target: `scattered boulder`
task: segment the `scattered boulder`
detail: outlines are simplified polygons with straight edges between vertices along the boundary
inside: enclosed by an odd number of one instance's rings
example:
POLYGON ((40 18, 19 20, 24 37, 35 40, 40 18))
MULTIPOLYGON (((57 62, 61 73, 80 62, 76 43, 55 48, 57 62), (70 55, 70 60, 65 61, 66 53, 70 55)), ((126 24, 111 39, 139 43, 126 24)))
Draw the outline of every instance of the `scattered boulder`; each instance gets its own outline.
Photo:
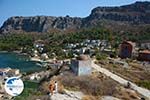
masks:
POLYGON ((51 100, 82 100, 83 94, 82 92, 78 92, 65 90, 65 93, 63 94, 57 93, 51 96, 51 100))
POLYGON ((102 95, 101 100, 121 100, 112 96, 103 96, 102 95))

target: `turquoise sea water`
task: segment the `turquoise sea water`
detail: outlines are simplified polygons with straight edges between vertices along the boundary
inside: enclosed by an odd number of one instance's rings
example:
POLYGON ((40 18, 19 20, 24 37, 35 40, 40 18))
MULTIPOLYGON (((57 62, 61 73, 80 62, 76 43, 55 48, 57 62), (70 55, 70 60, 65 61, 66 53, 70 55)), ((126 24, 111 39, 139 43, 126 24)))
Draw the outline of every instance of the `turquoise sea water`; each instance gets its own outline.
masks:
POLYGON ((22 55, 15 53, 7 53, 9 52, 4 53, 0 52, 0 68, 7 68, 8 67, 12 68, 16 69, 14 68, 20 69, 21 72, 31 72, 38 71, 42 69, 41 66, 38 65, 37 62, 29 61, 29 57, 24 55, 22 55))

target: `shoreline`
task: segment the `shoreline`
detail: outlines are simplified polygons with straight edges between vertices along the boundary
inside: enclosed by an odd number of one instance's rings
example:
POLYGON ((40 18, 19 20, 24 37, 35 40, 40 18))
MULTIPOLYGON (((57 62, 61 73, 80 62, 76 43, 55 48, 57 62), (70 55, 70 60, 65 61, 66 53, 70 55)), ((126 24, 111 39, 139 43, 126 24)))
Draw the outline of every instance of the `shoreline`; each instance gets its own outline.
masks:
POLYGON ((32 57, 27 53, 23 53, 20 51, 0 51, 0 53, 13 53, 25 56, 28 56, 29 57, 29 61, 40 62, 48 62, 49 60, 49 59, 46 61, 39 59, 41 58, 32 57))
POLYGON ((23 53, 20 51, 0 51, 0 53, 15 53, 20 55, 31 56, 27 53, 23 53))
MULTIPOLYGON (((24 60, 28 62, 26 63, 30 63, 35 62, 35 65, 33 65, 36 69, 28 68, 30 69, 24 70, 24 68, 20 67, 19 68, 15 67, 17 68, 9 66, 9 68, 14 69, 19 69, 21 73, 34 73, 35 71, 38 72, 42 70, 46 70, 44 68, 36 64, 43 61, 39 60, 41 59, 33 59, 30 55, 26 53, 22 53, 18 51, 0 51, 1 54, 6 54, 4 53, 8 54, 6 53, 11 54, 12 53, 13 55, 13 53, 19 56, 23 56, 21 57, 26 58, 27 56, 27 60, 24 60), (32 59, 31 60, 31 58, 32 58, 32 59), (39 67, 37 67, 37 66, 38 66, 39 67), (36 66, 36 67, 35 67, 35 66, 36 66)), ((8 68, 3 66, 2 68, 0 65, 0 69, 3 68, 8 68)), ((13 65, 16 66, 18 65, 13 65)), ((9 62, 8 61, 8 63, 9 63, 9 62)), ((27 65, 27 67, 28 67, 28 66, 27 65)))
POLYGON ((0 53, 6 53, 10 51, 8 51, 0 51, 0 53))
POLYGON ((45 63, 52 62, 54 60, 52 59, 42 60, 42 59, 34 57, 30 57, 30 61, 40 62, 45 63))
POLYGON ((41 62, 45 62, 39 58, 34 57, 30 57, 30 61, 41 62))

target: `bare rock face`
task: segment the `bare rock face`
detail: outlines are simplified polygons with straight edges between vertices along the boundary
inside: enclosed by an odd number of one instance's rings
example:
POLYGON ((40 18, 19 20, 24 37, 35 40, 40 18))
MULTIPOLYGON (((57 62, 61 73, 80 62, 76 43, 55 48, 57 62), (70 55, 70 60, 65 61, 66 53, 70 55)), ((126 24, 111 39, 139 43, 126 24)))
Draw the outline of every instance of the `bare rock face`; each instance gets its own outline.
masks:
POLYGON ((78 29, 81 23, 81 19, 79 18, 63 17, 59 17, 43 16, 36 16, 34 17, 12 17, 8 19, 8 20, 4 22, 3 26, 1 27, 1 31, 5 33, 18 30, 22 30, 26 32, 46 32, 50 29, 56 29, 65 30, 70 28, 74 28, 78 29))
POLYGON ((93 9, 90 15, 84 18, 72 17, 67 16, 65 17, 60 17, 44 16, 26 17, 21 17, 15 16, 17 17, 12 17, 5 21, 0 30, 1 33, 7 33, 15 31, 35 32, 49 32, 49 31, 54 29, 63 30, 71 30, 69 29, 78 30, 84 28, 94 27, 97 26, 101 26, 103 25, 102 21, 105 20, 111 23, 111 21, 117 22, 121 23, 138 25, 143 24, 150 24, 150 2, 136 2, 136 3, 129 5, 122 6, 118 7, 98 7, 93 9))
POLYGON ((101 20, 115 21, 128 23, 131 24, 136 24, 134 25, 141 24, 150 24, 150 2, 136 2, 136 3, 129 5, 117 7, 98 7, 93 9, 91 13, 85 20, 85 22, 89 25, 93 25, 98 23, 95 23, 101 20))
POLYGON ((51 96, 51 100, 82 100, 82 98, 84 95, 82 92, 72 91, 65 90, 65 93, 63 94, 57 93, 51 96))

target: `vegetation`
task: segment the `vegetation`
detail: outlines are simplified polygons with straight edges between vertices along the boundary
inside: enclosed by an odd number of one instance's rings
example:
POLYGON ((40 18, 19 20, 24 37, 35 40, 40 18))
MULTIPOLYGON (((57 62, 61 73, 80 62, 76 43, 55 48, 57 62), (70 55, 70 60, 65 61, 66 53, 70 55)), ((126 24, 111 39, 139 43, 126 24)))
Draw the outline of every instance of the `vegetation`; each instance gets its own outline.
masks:
POLYGON ((99 60, 105 60, 107 56, 106 54, 102 53, 97 53, 96 55, 96 59, 99 60))
POLYGON ((33 82, 25 81, 24 82, 25 87, 24 85, 25 88, 22 94, 16 97, 15 96, 15 100, 27 100, 28 97, 28 100, 30 96, 37 95, 38 96, 43 94, 39 91, 37 91, 38 87, 38 84, 33 82))
POLYGON ((32 35, 26 34, 8 34, 10 35, 6 35, 0 36, 0 48, 1 52, 2 50, 6 51, 4 50, 8 51, 19 50, 22 48, 20 47, 24 47, 24 48, 28 46, 28 47, 33 45, 33 39, 32 35))
POLYGON ((142 32, 139 34, 134 33, 130 32, 125 32, 124 34, 120 34, 117 36, 121 38, 121 40, 125 40, 123 39, 128 40, 129 40, 137 42, 137 41, 150 40, 150 36, 149 32, 150 34, 150 29, 145 30, 147 31, 142 32))
MULTIPOLYGON (((81 42, 86 39, 95 39, 108 40, 111 44, 113 48, 118 48, 120 42, 126 38, 123 37, 125 37, 129 40, 137 41, 142 40, 150 40, 149 32, 148 28, 147 31, 142 34, 143 35, 139 34, 128 33, 120 34, 112 32, 103 28, 94 28, 90 29, 84 29, 78 32, 70 33, 66 34, 62 33, 44 33, 40 34, 36 33, 18 33, 1 35, 0 38, 0 51, 8 51, 21 50, 24 52, 30 53, 29 52, 33 47, 33 43, 37 40, 41 40, 45 41, 46 45, 45 46, 45 52, 49 52, 48 53, 50 57, 54 56, 50 54, 55 53, 58 57, 59 59, 63 59, 64 57, 68 58, 72 57, 72 54, 70 52, 68 55, 64 55, 64 54, 63 50, 65 45, 68 43, 77 43, 81 42)), ((97 56, 99 56, 98 54, 97 56)))
POLYGON ((79 90, 81 91, 87 95, 99 96, 102 95, 113 95, 116 91, 117 93, 116 88, 117 84, 113 81, 109 79, 106 78, 105 80, 102 80, 96 77, 88 76, 75 76, 71 74, 67 75, 65 75, 61 77, 58 77, 58 80, 63 84, 66 89, 75 91, 79 91, 79 90))
POLYGON ((150 77, 149 77, 150 75, 149 70, 144 68, 142 65, 134 62, 130 62, 130 59, 128 59, 128 63, 130 67, 126 68, 123 68, 123 66, 118 64, 110 64, 112 63, 106 64, 103 66, 102 67, 106 68, 116 74, 124 78, 125 79, 129 80, 130 81, 137 84, 138 86, 146 88, 146 89, 150 89, 150 77))
POLYGON ((146 80, 145 81, 141 81, 137 82, 138 85, 142 87, 146 88, 150 90, 150 81, 146 80))

